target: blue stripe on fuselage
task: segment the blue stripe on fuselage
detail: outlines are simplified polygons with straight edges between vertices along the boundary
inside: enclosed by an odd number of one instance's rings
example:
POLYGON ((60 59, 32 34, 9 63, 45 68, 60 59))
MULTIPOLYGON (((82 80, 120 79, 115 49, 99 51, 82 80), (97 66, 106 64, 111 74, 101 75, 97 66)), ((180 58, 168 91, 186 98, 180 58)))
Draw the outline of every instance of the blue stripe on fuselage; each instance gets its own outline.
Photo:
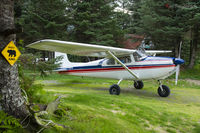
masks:
MULTIPOLYGON (((79 70, 84 69, 82 70, 86 69, 90 69, 105 68, 122 68, 122 66, 118 65, 120 66, 108 66, 97 65, 93 66, 83 66, 68 68, 63 68, 66 70, 79 70)), ((152 64, 150 65, 127 65, 127 67, 138 67, 153 66, 161 66, 170 65, 174 65, 172 64, 152 64)))

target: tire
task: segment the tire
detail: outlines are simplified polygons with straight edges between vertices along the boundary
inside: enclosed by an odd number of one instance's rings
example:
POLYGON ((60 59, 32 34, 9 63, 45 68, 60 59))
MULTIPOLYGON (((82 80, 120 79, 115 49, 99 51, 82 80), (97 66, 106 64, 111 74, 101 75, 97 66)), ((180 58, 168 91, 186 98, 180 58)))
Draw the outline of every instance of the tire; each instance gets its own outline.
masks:
POLYGON ((117 84, 113 84, 113 86, 112 84, 109 90, 110 94, 113 95, 119 95, 120 93, 120 88, 117 84))
POLYGON ((142 89, 144 86, 143 82, 141 81, 134 81, 134 87, 137 89, 142 89))
POLYGON ((168 97, 170 94, 170 88, 168 86, 164 85, 162 85, 163 92, 159 86, 158 91, 158 93, 160 97, 168 97))

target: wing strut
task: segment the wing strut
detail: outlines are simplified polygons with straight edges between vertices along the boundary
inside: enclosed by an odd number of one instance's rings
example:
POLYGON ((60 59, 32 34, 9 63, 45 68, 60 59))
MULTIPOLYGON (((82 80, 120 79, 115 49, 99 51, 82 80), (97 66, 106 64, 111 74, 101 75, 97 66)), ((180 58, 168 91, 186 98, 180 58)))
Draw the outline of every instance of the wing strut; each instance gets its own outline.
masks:
POLYGON ((111 56, 123 67, 133 76, 137 79, 139 79, 137 75, 135 74, 123 63, 111 52, 109 51, 106 52, 111 56))

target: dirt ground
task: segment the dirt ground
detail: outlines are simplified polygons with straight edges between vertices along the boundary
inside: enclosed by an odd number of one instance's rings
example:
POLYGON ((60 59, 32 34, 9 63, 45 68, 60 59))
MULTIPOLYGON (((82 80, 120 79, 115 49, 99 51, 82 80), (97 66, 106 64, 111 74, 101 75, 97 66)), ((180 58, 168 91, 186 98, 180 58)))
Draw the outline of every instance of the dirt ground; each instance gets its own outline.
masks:
POLYGON ((187 79, 186 80, 187 82, 195 84, 200 86, 200 80, 187 79))

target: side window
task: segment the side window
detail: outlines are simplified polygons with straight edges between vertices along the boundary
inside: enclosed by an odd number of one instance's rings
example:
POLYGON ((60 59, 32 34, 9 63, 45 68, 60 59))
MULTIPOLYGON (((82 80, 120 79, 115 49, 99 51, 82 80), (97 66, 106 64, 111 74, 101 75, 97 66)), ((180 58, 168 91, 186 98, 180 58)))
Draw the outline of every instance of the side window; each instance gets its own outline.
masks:
POLYGON ((112 58, 110 59, 108 59, 106 63, 108 65, 114 65, 115 63, 114 59, 112 58))
POLYGON ((123 56, 125 57, 120 57, 119 60, 123 63, 131 63, 131 59, 130 56, 123 56))

